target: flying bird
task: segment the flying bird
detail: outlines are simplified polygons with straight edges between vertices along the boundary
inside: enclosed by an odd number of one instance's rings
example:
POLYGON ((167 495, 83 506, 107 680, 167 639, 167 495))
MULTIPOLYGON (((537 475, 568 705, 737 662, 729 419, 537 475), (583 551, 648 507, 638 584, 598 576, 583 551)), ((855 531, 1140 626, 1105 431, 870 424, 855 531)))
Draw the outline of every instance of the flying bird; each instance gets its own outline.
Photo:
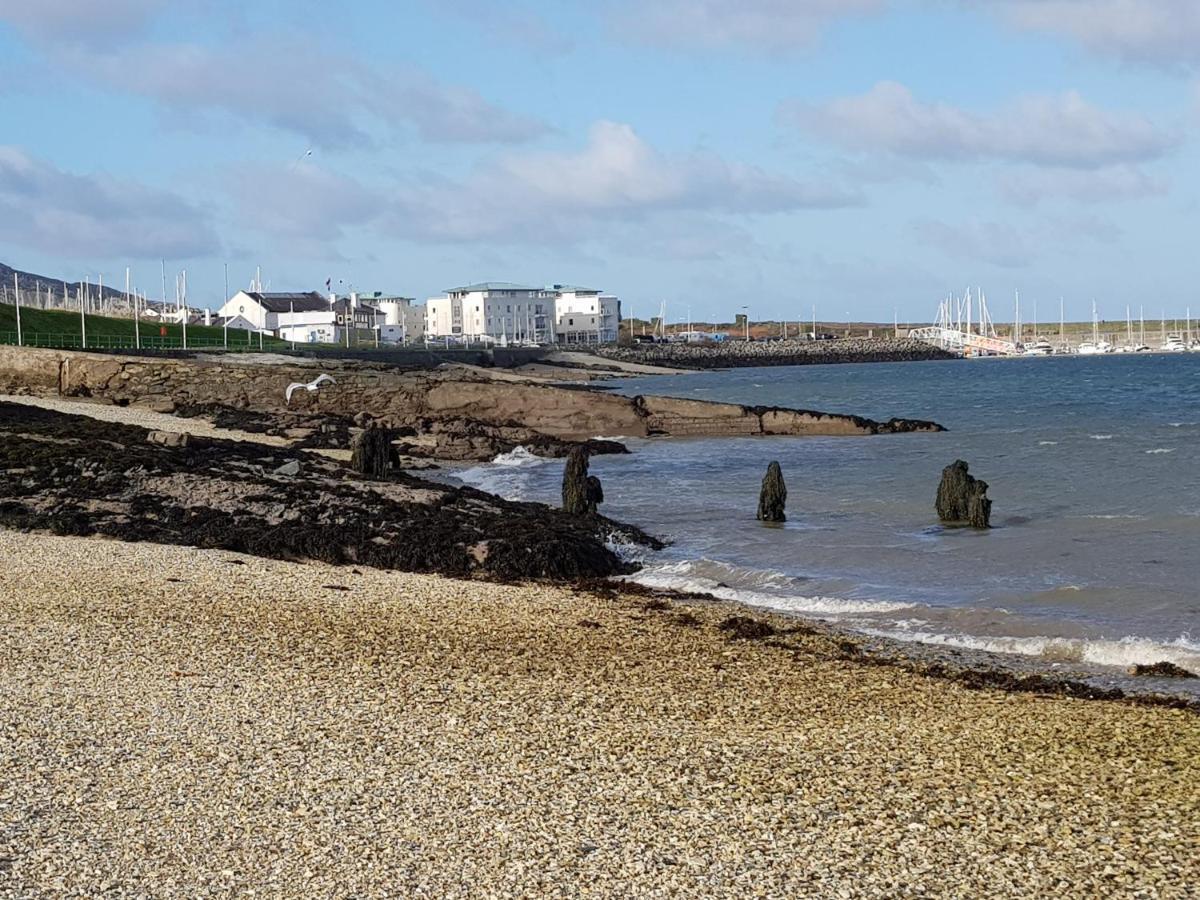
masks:
POLYGON ((318 391, 323 383, 327 383, 336 384, 336 381, 329 374, 321 374, 316 379, 309 383, 293 383, 288 386, 285 393, 287 405, 289 405, 293 392, 299 389, 304 389, 310 392, 314 392, 318 391))

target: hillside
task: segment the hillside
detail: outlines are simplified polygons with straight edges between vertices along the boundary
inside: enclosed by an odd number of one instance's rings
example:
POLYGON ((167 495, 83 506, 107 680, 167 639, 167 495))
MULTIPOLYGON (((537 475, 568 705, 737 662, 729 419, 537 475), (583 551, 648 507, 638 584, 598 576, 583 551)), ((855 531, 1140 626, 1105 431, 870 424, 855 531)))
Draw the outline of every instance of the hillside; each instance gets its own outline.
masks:
MULTIPOLYGON (((0 262, 0 293, 6 302, 11 302, 11 296, 14 284, 14 273, 21 291, 33 293, 39 290, 44 291, 51 289, 56 296, 61 297, 64 285, 70 295, 74 296, 81 287, 82 281, 66 282, 60 279, 14 269, 6 264, 0 262)), ((105 285, 103 292, 104 298, 121 299, 124 295, 123 291, 105 285)), ((88 288, 92 297, 100 297, 98 285, 93 281, 88 288)))

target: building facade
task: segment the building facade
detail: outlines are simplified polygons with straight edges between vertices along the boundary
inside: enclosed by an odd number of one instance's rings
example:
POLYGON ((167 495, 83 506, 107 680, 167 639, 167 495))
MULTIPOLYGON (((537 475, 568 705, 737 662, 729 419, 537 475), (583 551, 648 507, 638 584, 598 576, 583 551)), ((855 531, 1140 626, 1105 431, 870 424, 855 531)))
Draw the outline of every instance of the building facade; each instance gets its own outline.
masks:
POLYGON ((563 285, 536 287, 503 282, 486 282, 447 290, 443 296, 431 298, 425 304, 424 326, 426 338, 463 341, 506 342, 547 344, 556 342, 587 344, 616 342, 620 319, 620 304, 617 298, 592 289, 563 285))
POLYGON ((557 284, 547 289, 546 293, 554 298, 556 341, 567 344, 601 344, 617 342, 620 319, 620 303, 617 297, 593 289, 557 284))
POLYGON ((376 295, 369 300, 385 316, 381 329, 381 339, 388 343, 404 344, 422 341, 425 333, 426 311, 422 306, 416 304, 414 298, 376 295))

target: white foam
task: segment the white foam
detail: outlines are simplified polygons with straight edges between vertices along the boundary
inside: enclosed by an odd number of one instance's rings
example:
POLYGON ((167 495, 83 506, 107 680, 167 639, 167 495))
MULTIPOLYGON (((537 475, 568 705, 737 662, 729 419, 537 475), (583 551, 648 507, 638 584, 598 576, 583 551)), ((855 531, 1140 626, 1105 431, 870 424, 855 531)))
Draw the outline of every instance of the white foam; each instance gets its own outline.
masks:
POLYGON ((1175 448, 1156 448, 1144 451, 1147 454, 1153 455, 1162 454, 1167 454, 1175 452, 1175 448))
POLYGON ((547 463, 547 460, 532 453, 523 446, 519 446, 510 452, 498 455, 491 461, 491 465, 510 467, 522 467, 547 463))
POLYGON ((1125 668, 1138 664, 1152 664, 1166 660, 1194 672, 1200 672, 1200 646, 1183 637, 1167 643, 1156 642, 1145 638, 1130 636, 1117 640, 1094 640, 1048 637, 979 636, 960 634, 873 629, 859 629, 868 634, 909 642, 964 649, 1038 657, 1055 662, 1080 663, 1125 668))
POLYGON ((1113 434, 1094 434, 1089 436, 1095 440, 1109 440, 1113 439, 1113 434))
POLYGON ((740 574, 743 581, 748 580, 760 587, 781 586, 792 579, 782 573, 768 572, 755 573, 707 560, 681 562, 648 567, 629 577, 635 582, 651 587, 709 594, 720 599, 738 602, 746 605, 792 612, 816 613, 831 616, 878 613, 911 608, 913 604, 887 601, 861 600, 816 596, 732 587, 717 579, 698 573, 697 568, 719 567, 740 574))
POLYGON ((1043 440, 1038 442, 1040 446, 1054 446, 1060 443, 1057 441, 1043 440))

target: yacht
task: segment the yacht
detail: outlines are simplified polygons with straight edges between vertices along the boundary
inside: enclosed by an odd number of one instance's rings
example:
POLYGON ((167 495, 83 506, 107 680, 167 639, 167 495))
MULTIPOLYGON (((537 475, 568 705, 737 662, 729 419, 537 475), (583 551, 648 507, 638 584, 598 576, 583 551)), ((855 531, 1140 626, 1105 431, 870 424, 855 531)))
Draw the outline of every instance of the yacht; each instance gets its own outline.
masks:
POLYGON ((1050 356, 1054 354, 1054 349, 1050 342, 1044 338, 1039 338, 1030 344, 1024 345, 1022 352, 1022 356, 1050 356))
POLYGON ((1167 337, 1160 348, 1160 352, 1185 352, 1189 349, 1183 339, 1178 334, 1172 334, 1167 337))
POLYGON ((1077 352, 1080 355, 1095 355, 1111 353, 1114 349, 1112 345, 1106 340, 1100 339, 1098 340, 1091 340, 1082 342, 1079 346, 1077 352))

